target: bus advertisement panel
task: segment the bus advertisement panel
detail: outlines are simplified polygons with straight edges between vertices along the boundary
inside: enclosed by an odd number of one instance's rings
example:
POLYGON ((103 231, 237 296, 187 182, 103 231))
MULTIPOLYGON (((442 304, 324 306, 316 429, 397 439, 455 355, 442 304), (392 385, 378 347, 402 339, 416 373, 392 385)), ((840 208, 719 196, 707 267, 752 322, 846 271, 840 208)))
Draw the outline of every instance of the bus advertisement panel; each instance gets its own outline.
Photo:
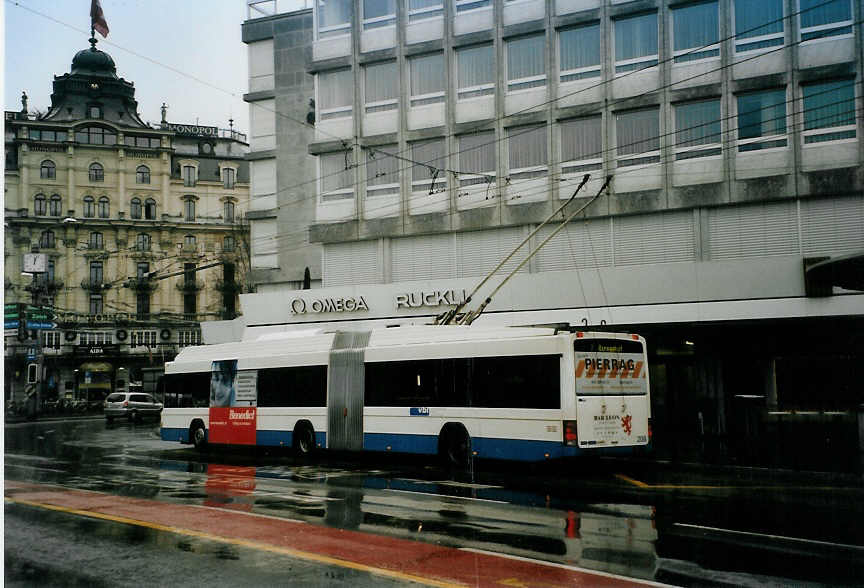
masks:
POLYGON ((210 390, 209 429, 208 437, 210 442, 224 444, 255 445, 257 436, 257 371, 251 370, 237 371, 237 360, 212 361, 210 390))
POLYGON ((637 339, 630 340, 597 338, 587 339, 574 340, 575 368, 575 391, 577 398, 577 420, 578 442, 580 447, 626 446, 647 444, 649 439, 648 423, 650 416, 650 401, 648 395, 647 365, 642 341, 637 339))

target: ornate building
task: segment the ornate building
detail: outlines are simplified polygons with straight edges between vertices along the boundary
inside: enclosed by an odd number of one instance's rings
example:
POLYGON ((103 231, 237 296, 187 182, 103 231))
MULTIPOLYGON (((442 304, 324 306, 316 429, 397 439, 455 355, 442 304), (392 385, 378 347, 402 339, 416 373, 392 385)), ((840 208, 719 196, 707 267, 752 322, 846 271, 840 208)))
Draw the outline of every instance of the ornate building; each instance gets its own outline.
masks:
POLYGON ((22 97, 22 111, 5 113, 5 204, 6 400, 21 396, 28 362, 38 364, 42 400, 65 398, 98 400, 108 391, 140 379, 142 367, 163 365, 181 346, 200 342, 200 321, 231 318, 237 315, 237 294, 244 290, 248 268, 248 229, 244 220, 249 191, 246 136, 231 129, 167 123, 164 104, 160 126, 147 125, 138 114, 133 84, 117 76, 113 58, 95 47, 95 38, 91 47, 76 53, 69 73, 54 78, 50 110, 37 116, 28 112, 26 95, 22 97), (48 307, 56 327, 30 331, 21 316, 18 331, 10 302, 48 307), (35 252, 45 255, 44 273, 24 274, 23 256, 35 252))

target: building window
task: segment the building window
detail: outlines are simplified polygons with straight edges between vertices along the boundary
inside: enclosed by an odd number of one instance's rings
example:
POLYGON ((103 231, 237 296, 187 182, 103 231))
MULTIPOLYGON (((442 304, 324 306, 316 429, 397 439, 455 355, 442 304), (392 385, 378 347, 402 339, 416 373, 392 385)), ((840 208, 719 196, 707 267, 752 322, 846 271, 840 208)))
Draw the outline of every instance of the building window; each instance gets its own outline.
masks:
POLYGON ((856 134, 855 83, 853 79, 804 85, 802 89, 804 108, 804 144, 830 141, 854 139, 856 134))
POLYGON ((548 172, 547 141, 546 125, 515 127, 507 129, 509 162, 509 177, 512 181, 546 176, 548 172))
POLYGON ((787 146, 786 127, 786 94, 785 89, 778 89, 742 94, 737 96, 738 144, 738 151, 742 152, 787 146))
POLYGON ((363 29, 370 29, 394 25, 396 21, 396 9, 395 0, 363 0, 362 4, 363 14, 363 29))
POLYGON ((50 216, 60 216, 62 213, 62 199, 57 193, 51 196, 49 203, 49 212, 48 210, 50 216))
POLYGON ((444 67, 443 53, 433 53, 416 57, 409 58, 410 76, 410 105, 414 107, 443 102, 445 98, 444 67))
POLYGON ((110 145, 115 145, 117 142, 117 135, 112 131, 98 127, 87 127, 77 129, 74 134, 76 142, 85 144, 110 145))
POLYGON ((316 5, 317 28, 318 38, 332 37, 350 34, 351 22, 353 14, 353 4, 352 0, 317 0, 316 5))
POLYGON ((54 248, 56 244, 55 241, 55 235, 53 231, 50 230, 46 230, 41 232, 39 240, 39 244, 40 248, 54 248))
POLYGON ((90 261, 90 279, 89 281, 92 286, 100 286, 104 283, 103 262, 99 261, 90 261))
POLYGON ((148 198, 145 202, 144 212, 145 214, 145 219, 150 220, 156 220, 156 202, 153 198, 148 198))
POLYGON ((484 44, 459 49, 456 51, 458 99, 462 100, 494 94, 495 86, 494 48, 492 44, 484 44))
MULTIPOLYGON (((136 296, 136 316, 137 320, 148 320, 150 313, 150 301, 151 297, 148 292, 139 292, 136 296)), ((155 331, 153 333, 155 336, 155 331)))
POLYGON ((139 251, 150 251, 151 247, 151 238, 149 234, 142 233, 137 235, 136 240, 136 249, 139 251))
POLYGON ((91 232, 89 236, 89 240, 88 245, 89 249, 102 249, 104 246, 103 234, 100 232, 91 232))
POLYGON ((65 142, 67 139, 67 133, 63 131, 31 129, 29 131, 29 139, 32 140, 52 142, 65 142))
POLYGON ((192 293, 190 294, 186 294, 183 296, 184 304, 184 315, 187 320, 194 320, 197 312, 197 298, 196 294, 192 293))
POLYGON ((602 150, 601 115, 564 121, 560 123, 562 174, 569 175, 602 169, 602 150))
POLYGON ((398 145, 386 145, 379 148, 366 148, 367 159, 366 164, 366 173, 367 197, 390 195, 399 193, 399 160, 391 155, 398 151, 398 145))
POLYGON ((350 68, 326 72, 322 72, 317 75, 318 108, 319 118, 323 120, 348 117, 352 115, 353 91, 353 76, 350 68))
POLYGON ((233 252, 235 248, 235 241, 233 236, 224 236, 223 239, 223 244, 222 249, 226 252, 233 252))
POLYGON ((617 163, 619 167, 657 163, 660 161, 660 151, 659 107, 616 113, 616 143, 617 163))
POLYGON ((712 1, 680 6, 672 9, 673 41, 673 49, 674 63, 680 63, 709 58, 719 57, 720 52, 719 37, 719 20, 718 5, 717 1, 712 1))
POLYGON ((91 196, 85 196, 83 200, 83 214, 85 218, 93 218, 95 215, 95 199, 91 196))
POLYGON ((833 36, 846 35, 851 35, 853 31, 852 9, 851 0, 834 0, 827 3, 823 0, 800 0, 800 15, 801 37, 802 41, 806 41, 833 36))
POLYGON ((674 104, 675 137, 675 151, 677 160, 717 155, 721 155, 721 106, 719 98, 695 102, 674 104))
POLYGON ((130 217, 133 219, 142 219, 142 204, 139 198, 136 197, 131 200, 130 207, 130 217))
POLYGON ((102 111, 101 107, 97 106, 89 106, 88 109, 88 114, 89 118, 94 119, 102 119, 102 111))
POLYGON ((194 250, 197 246, 197 238, 193 235, 184 235, 184 248, 194 250))
MULTIPOLYGON (((156 336, 157 334, 155 330, 149 331, 134 331, 130 333, 130 347, 156 347, 156 336)), ((148 315, 149 313, 149 295, 148 297, 148 315)))
POLYGON ((201 331, 179 331, 178 336, 179 346, 182 347, 201 344, 201 331))
POLYGON ((136 183, 141 184, 150 184, 150 170, 148 166, 141 165, 136 168, 136 183))
POLYGON ((184 186, 189 187, 195 187, 197 179, 196 168, 190 165, 186 165, 188 166, 183 166, 183 176, 184 186))
POLYGON ((393 110, 398 108, 399 85, 397 65, 395 61, 381 63, 364 66, 365 112, 370 113, 393 110))
POLYGON ((459 185, 462 187, 475 184, 490 184, 495 181, 496 169, 496 150, 495 135, 493 131, 458 136, 459 168, 459 185))
POLYGON ((455 9, 457 13, 459 13, 477 9, 491 7, 491 0, 455 0, 455 9))
POLYGON ((649 13, 614 20, 615 48, 615 73, 621 73, 656 66, 658 62, 658 22, 656 13, 649 13))
POLYGON ((104 181, 104 169, 102 165, 98 163, 94 163, 89 166, 89 181, 94 182, 100 182, 104 181))
POLYGON ((46 198, 44 194, 37 194, 34 198, 34 214, 37 216, 47 216, 47 202, 46 198))
POLYGON ((53 161, 46 160, 41 163, 40 168, 40 179, 56 179, 56 166, 53 161))
POLYGON ((431 194, 445 191, 447 187, 447 178, 448 174, 445 170, 447 166, 445 139, 433 139, 425 141, 416 142, 411 144, 411 158, 415 163, 412 167, 412 191, 431 194))
POLYGON ((507 61, 507 76, 509 92, 544 86, 546 85, 545 55, 545 34, 534 35, 509 39, 505 42, 507 61))
POLYGON ((783 0, 735 0, 734 4, 735 18, 735 46, 737 52, 757 50, 784 44, 783 0))
MULTIPOLYGON (((102 295, 91 294, 89 298, 89 314, 94 315, 103 314, 103 299, 102 295)), ((85 343, 82 342, 82 344, 87 344, 85 343)))
POLYGON ((193 222, 196 218, 196 205, 195 200, 191 198, 187 198, 184 202, 184 220, 188 222, 193 222))
POLYGON ((320 168, 320 197, 323 202, 353 198, 353 185, 354 181, 353 170, 347 165, 347 152, 336 152, 319 156, 320 168))
POLYGON ((224 222, 229 223, 233 223, 235 219, 235 206, 234 202, 226 201, 223 205, 223 212, 224 222))
POLYGON ((600 36, 600 25, 598 23, 588 25, 559 30, 559 55, 560 81, 564 83, 579 80, 598 77, 601 75, 600 36))
POLYGON ((124 135, 124 141, 125 145, 132 147, 157 148, 161 147, 161 139, 157 138, 152 138, 128 135, 124 135))
POLYGON ((236 170, 232 168, 223 168, 222 171, 223 188, 228 189, 234 189, 235 186, 236 170))
POLYGON ((110 214, 110 210, 109 199, 103 196, 99 198, 98 203, 98 214, 99 218, 109 218, 110 214))
POLYGON ((409 22, 435 17, 443 16, 443 4, 441 0, 408 0, 408 18, 409 22))

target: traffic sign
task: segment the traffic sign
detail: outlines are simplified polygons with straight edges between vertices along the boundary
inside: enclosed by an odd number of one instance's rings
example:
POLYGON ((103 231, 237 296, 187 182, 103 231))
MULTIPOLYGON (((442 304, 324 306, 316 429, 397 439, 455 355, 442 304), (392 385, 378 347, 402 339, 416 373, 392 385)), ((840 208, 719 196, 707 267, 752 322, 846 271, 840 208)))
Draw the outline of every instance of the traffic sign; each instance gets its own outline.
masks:
POLYGON ((8 320, 13 319, 18 319, 20 315, 20 311, 21 305, 17 303, 13 303, 9 304, 4 304, 4 318, 8 320))
POLYGON ((4 320, 4 328, 7 329, 18 329, 20 325, 20 320, 16 318, 15 320, 4 320))
POLYGON ((48 329, 54 329, 58 327, 57 323, 45 321, 33 321, 28 318, 25 324, 25 328, 29 330, 48 329))
POLYGON ((32 321, 39 322, 47 322, 53 320, 55 314, 50 309, 31 306, 27 306, 26 315, 28 322, 32 321))

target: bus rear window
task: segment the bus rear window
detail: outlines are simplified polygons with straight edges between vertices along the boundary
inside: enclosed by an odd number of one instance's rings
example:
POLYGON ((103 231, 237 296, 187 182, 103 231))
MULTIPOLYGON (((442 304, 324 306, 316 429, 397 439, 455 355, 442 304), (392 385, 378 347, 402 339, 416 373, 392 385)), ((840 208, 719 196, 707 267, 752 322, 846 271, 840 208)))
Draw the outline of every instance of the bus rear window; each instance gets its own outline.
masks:
POLYGON ((574 340, 574 351, 580 352, 601 353, 628 353, 632 354, 637 353, 643 353, 642 343, 640 341, 619 339, 579 339, 574 340))

